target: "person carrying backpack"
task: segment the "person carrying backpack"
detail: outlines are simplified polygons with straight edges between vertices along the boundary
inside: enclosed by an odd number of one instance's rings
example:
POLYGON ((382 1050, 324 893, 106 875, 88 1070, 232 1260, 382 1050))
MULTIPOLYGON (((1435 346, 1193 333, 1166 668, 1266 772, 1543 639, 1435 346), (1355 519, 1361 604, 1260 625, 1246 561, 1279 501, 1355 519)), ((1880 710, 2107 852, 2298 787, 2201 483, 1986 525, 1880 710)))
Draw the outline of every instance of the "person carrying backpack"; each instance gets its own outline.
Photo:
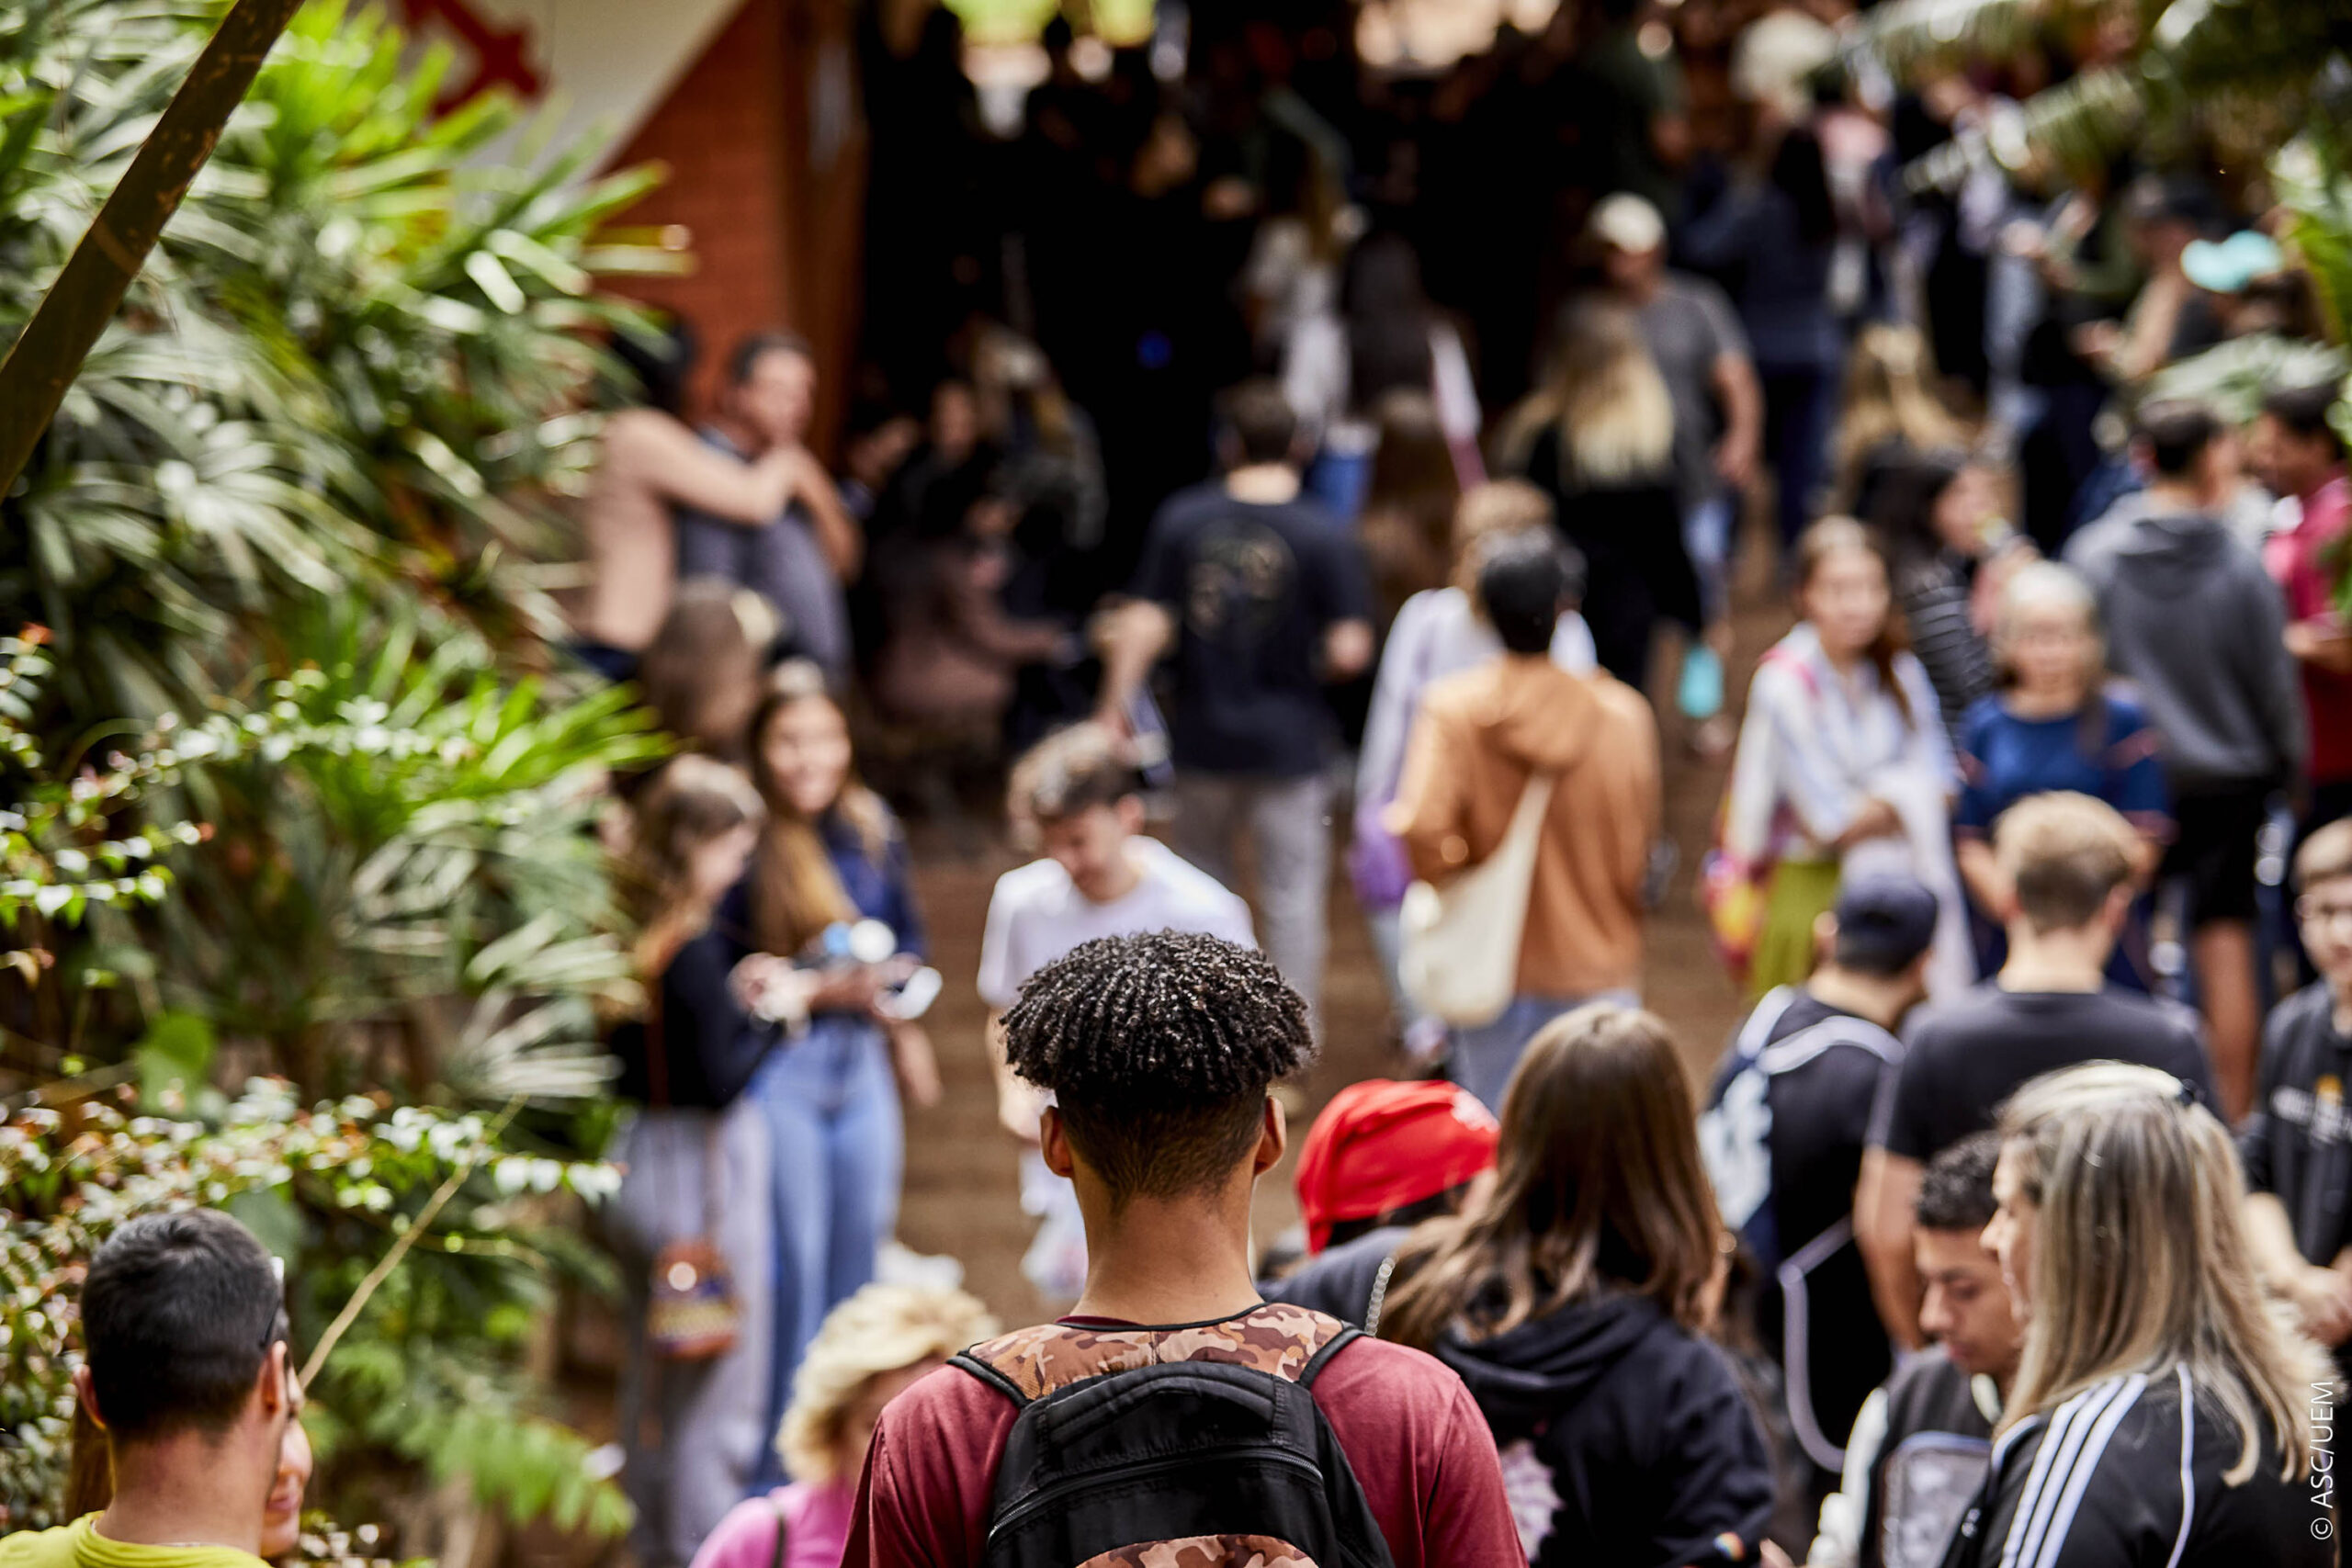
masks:
POLYGON ((1846 879, 1834 910, 1815 924, 1821 959, 1804 985, 1777 987, 1758 1002, 1733 1040, 1699 1123, 1700 1146, 1724 1224, 1739 1234, 1764 1276, 1753 1304, 1754 1328, 1785 1379, 1791 1427, 1817 1471, 1814 1490, 1824 1493, 1844 1466, 1843 1440, 1866 1398, 1892 1369, 1890 1350, 1856 1235, 1854 1203, 1873 1106, 1902 1053, 1893 1029, 1926 992, 1925 972, 1939 914, 1937 896, 1907 874, 1872 873, 1846 879))
POLYGON ((1056 1097, 1040 1127, 1046 1165, 1076 1184, 1091 1260, 1085 1292, 1071 1315, 973 1347, 886 1408, 870 1449, 843 1563, 854 1568, 1182 1563, 1190 1568, 1306 1562, 1319 1568, 1499 1568, 1523 1562, 1491 1436, 1460 1379, 1428 1355, 1363 1337, 1320 1313, 1260 1300, 1249 1267, 1251 1190, 1284 1153, 1287 1126, 1269 1086, 1303 1066, 1313 1051, 1305 1004, 1260 953, 1208 935, 1168 931, 1095 939, 1037 970, 1004 1018, 1007 1059, 1015 1075, 1056 1097))

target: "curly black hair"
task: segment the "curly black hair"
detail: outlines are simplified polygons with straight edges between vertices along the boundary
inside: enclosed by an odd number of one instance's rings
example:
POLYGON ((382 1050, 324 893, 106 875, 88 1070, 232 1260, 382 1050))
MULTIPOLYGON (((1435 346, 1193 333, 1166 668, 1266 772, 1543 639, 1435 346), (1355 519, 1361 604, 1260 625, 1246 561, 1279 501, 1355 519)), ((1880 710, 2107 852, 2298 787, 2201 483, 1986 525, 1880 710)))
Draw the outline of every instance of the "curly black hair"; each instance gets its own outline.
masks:
POLYGON ((1116 1202, 1141 1196, 1166 1198, 1216 1186, 1254 1145, 1268 1086, 1306 1064, 1315 1051, 1305 1003, 1262 953, 1205 934, 1161 931, 1091 940, 1035 972, 1003 1019, 1008 1062, 1018 1077, 1055 1094, 1075 1154, 1102 1179, 1116 1202))
POLYGON ((1916 1207, 1917 1224, 1925 1230, 1981 1232, 1991 1222, 1996 1207, 1992 1180, 2001 1148, 2000 1134, 1987 1130, 1971 1135, 1941 1150, 1926 1167, 1916 1207))

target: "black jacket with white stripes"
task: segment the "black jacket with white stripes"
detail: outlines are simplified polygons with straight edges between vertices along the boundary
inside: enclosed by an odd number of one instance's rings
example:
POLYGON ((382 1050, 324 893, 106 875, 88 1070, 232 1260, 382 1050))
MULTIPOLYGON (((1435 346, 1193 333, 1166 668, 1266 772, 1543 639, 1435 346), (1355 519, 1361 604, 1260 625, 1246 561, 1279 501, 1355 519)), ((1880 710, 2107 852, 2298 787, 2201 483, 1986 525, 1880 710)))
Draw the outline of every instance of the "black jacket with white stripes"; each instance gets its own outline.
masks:
MULTIPOLYGON (((2267 1436, 2254 1473, 2234 1486, 2222 1479, 2241 1457, 2241 1434, 2215 1400, 2177 1369, 2172 1373, 2132 1374, 2095 1385, 2047 1416, 2024 1421, 1997 1442, 1988 1480, 1944 1559, 1943 1568, 2321 1568, 2335 1562, 2330 1472, 2316 1469, 2307 1481, 2281 1481, 2279 1450, 2267 1436)), ((2323 1444, 2332 1436, 2334 1384, 2310 1389, 2315 1434, 2323 1444)))

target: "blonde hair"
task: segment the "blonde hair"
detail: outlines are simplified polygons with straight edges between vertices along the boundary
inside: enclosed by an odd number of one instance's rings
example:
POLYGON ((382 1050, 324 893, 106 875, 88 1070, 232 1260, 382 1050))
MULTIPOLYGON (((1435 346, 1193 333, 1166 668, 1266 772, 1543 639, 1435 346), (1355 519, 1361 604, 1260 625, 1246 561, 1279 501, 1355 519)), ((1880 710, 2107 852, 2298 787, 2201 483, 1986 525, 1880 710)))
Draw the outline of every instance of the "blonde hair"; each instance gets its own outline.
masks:
POLYGON ((2243 1450, 2224 1479, 2234 1485, 2253 1474, 2266 1426, 2282 1450, 2281 1477, 2291 1482, 2309 1472, 2312 1449, 2303 1419, 2305 1390, 2332 1375, 2321 1352, 2262 1300, 2239 1217, 2244 1179, 2231 1135, 2178 1079, 2155 1068, 2096 1061, 2038 1077, 2020 1089, 1999 1112, 2005 1160, 2014 1160, 2021 1191, 2037 1209, 2021 1364, 2003 1419, 2004 1429, 2056 1407, 2102 1382, 2133 1373, 2164 1375, 2184 1367, 2198 1390, 2216 1402, 2241 1434, 2243 1450))
POLYGON ((1552 528, 1556 514, 1553 502, 1541 489, 1523 479, 1508 479, 1481 482, 1464 492, 1454 511, 1451 531, 1452 584, 1476 601, 1476 582, 1490 541, 1552 528))
POLYGON ((1511 415, 1503 446, 1513 467, 1523 467, 1530 448, 1546 427, 1555 427, 1562 444, 1562 479, 1587 485, 1611 485, 1661 473, 1670 462, 1674 428, 1672 399, 1641 334, 1637 317, 1626 306, 1589 295, 1569 307, 1543 385, 1511 415))
POLYGON ((1874 321, 1858 333, 1845 381, 1837 463, 1845 493, 1850 494, 1863 465, 1876 449, 1894 443, 1924 451, 1964 446, 1966 432, 1931 389, 1932 356, 1927 341, 1916 328, 1897 323, 1874 321))
POLYGON ((1048 735, 1015 762, 1007 780, 1007 810, 1014 841, 1026 852, 1037 849, 1043 827, 1075 817, 1095 806, 1112 806, 1141 792, 1142 784, 1130 745, 1102 725, 1087 720, 1048 735))
POLYGON ((2095 596, 2086 581, 2070 567, 2045 559, 2021 566, 2003 587, 1996 609, 1990 646, 1997 675, 2004 685, 2015 684, 2017 674, 2013 655, 2025 619, 2041 610, 2060 610, 2077 616, 2089 639, 2084 672, 2086 697, 2098 694, 2105 682, 2106 649, 2095 596))
POLYGON ((838 1447, 847 1410, 874 1378, 930 1360, 942 1360, 997 1333, 999 1325, 978 1299, 960 1290, 873 1282, 862 1288, 833 1309, 823 1321, 795 1375, 792 1396, 776 1438, 776 1449, 794 1480, 820 1485, 839 1479, 838 1447))
POLYGON ((2052 791, 2027 796, 2006 810, 1994 826, 1994 847, 1998 863, 2014 883, 2018 913, 2036 932, 2078 930, 2093 922, 2116 890, 2128 885, 2137 871, 2141 838, 2122 815, 2107 802, 2079 793, 2052 791))

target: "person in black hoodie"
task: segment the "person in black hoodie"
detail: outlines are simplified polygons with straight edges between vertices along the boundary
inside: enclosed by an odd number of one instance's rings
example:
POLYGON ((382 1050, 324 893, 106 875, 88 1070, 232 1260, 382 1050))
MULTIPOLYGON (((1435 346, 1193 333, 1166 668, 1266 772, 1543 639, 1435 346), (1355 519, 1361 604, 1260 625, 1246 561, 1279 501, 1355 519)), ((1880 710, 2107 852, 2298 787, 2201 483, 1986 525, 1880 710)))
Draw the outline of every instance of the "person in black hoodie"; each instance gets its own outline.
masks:
POLYGON ((1504 1095, 1496 1175, 1473 1188, 1462 1213, 1427 1221, 1398 1247, 1379 1324, 1380 1337, 1431 1351, 1461 1375, 1493 1430, 1531 1568, 1592 1562, 1631 1568, 1746 1562, 1756 1553, 1775 1501, 1764 1437, 1724 1355, 1704 1337, 1720 1303, 1728 1244, 1699 1156, 1692 1101, 1670 1035, 1651 1013, 1599 1002, 1557 1019, 1532 1040, 1504 1095))

